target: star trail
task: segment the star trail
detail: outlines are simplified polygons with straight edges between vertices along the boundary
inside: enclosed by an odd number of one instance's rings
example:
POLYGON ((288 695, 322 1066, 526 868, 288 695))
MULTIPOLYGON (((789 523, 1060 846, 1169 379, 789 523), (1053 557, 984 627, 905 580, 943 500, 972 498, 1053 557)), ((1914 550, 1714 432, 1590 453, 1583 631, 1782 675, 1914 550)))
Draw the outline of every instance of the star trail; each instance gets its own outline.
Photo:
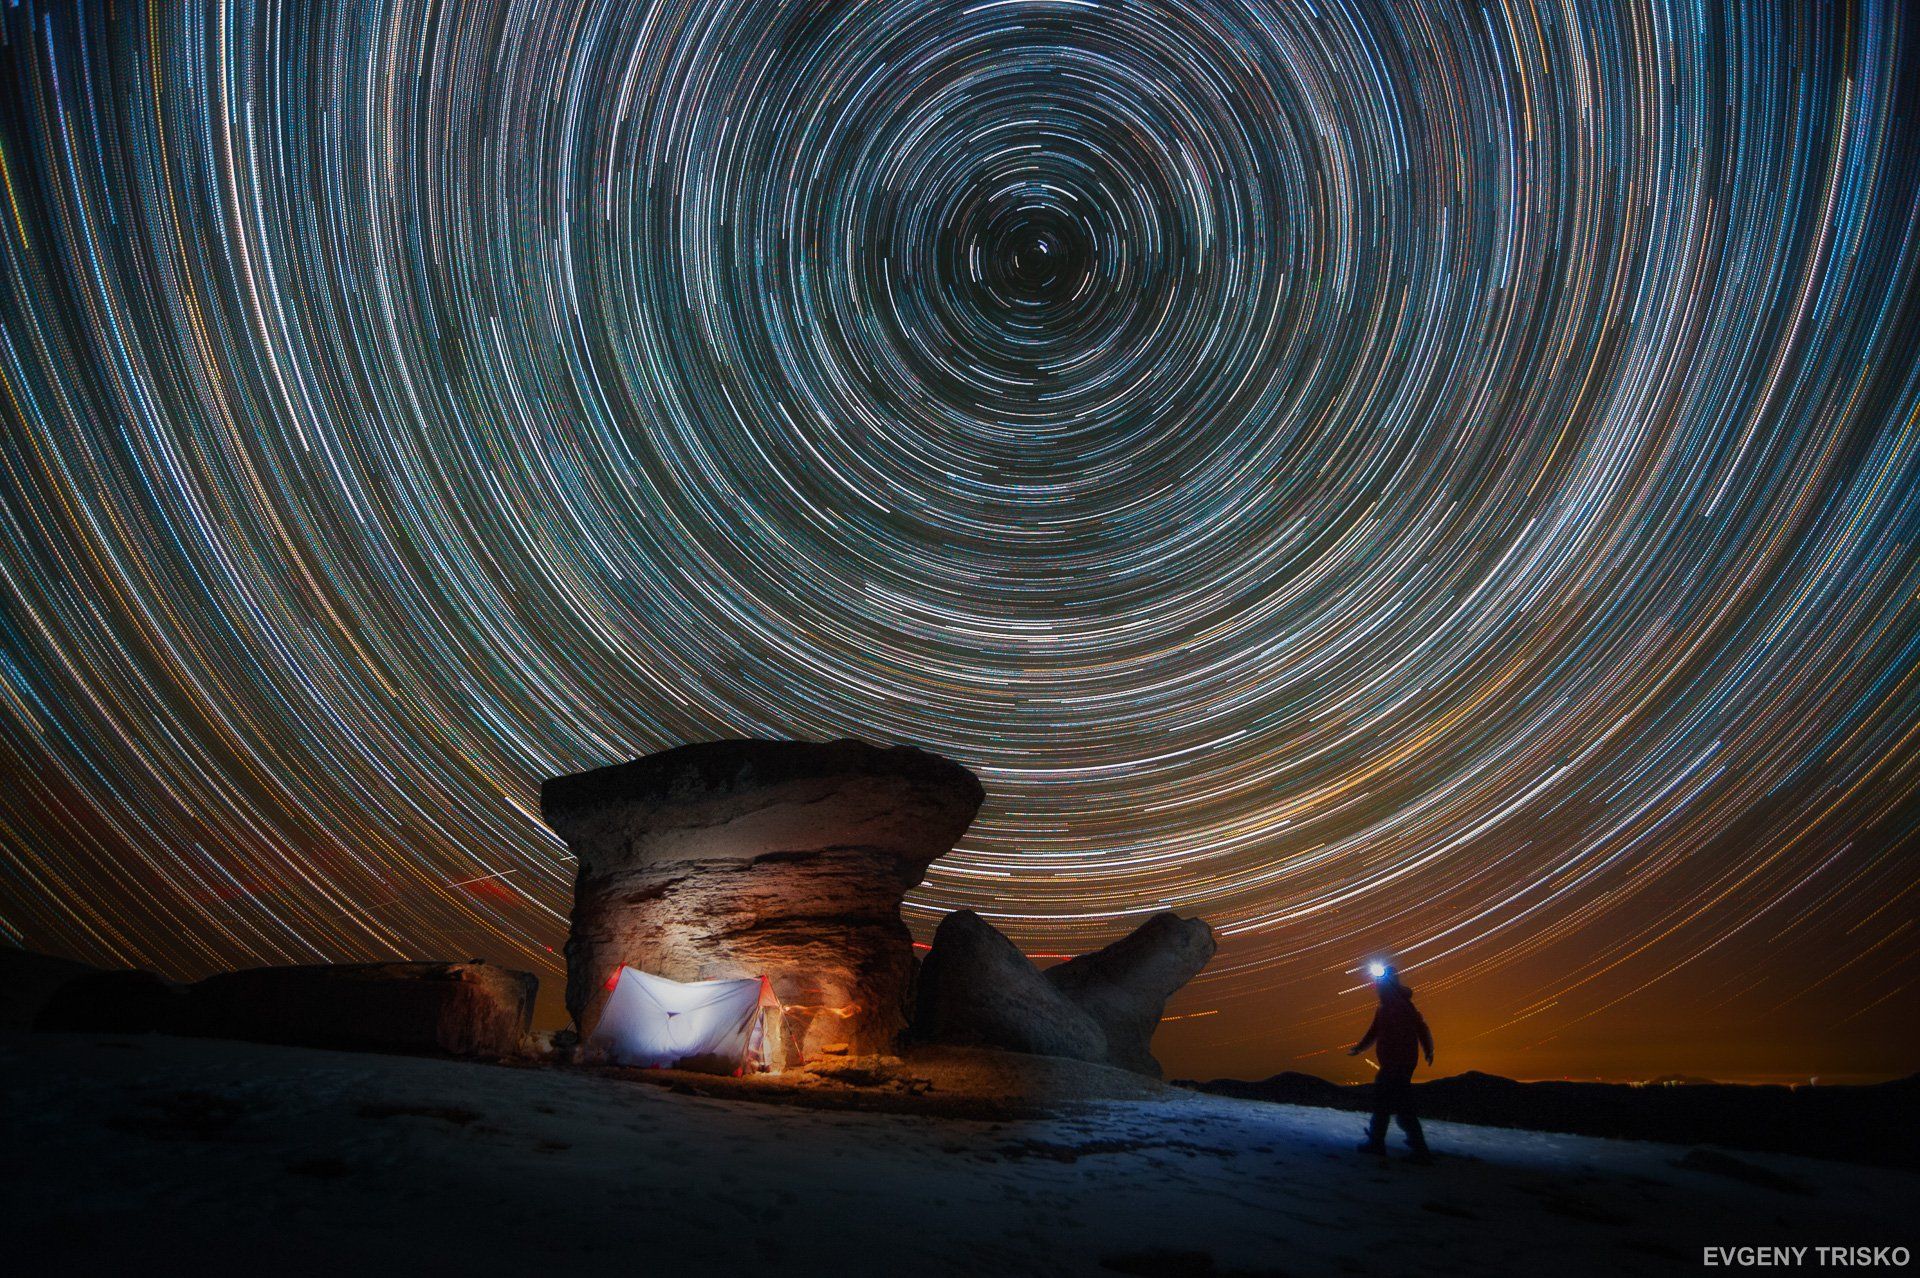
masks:
POLYGON ((574 868, 535 812, 539 779, 717 735, 856 736, 926 745, 976 769, 990 794, 977 825, 907 903, 922 940, 946 910, 976 908, 1036 954, 1087 950, 1167 907, 1211 919, 1224 947, 1159 1039, 1174 1071, 1273 1071, 1350 1042, 1363 961, 1391 953, 1433 1017, 1452 1066, 1541 1071, 1906 1072, 1920 968, 1914 920, 1920 798, 1920 34, 1901 4, 1191 0, 708 0, 13 4, 0 24, 0 590, 0 930, 8 942, 188 976, 239 964, 482 954, 555 977, 574 868))

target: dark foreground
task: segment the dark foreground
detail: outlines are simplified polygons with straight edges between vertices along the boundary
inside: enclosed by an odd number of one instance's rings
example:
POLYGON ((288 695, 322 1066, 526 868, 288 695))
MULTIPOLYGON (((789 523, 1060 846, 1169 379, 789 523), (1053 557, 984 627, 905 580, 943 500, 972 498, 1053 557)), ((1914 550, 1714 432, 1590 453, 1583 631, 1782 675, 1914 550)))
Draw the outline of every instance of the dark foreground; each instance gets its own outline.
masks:
POLYGON ((797 1107, 576 1072, 150 1036, 0 1034, 0 1093, 5 1099, 0 1231, 13 1272, 342 1273, 511 1274, 553 1272, 831 1274, 1264 1274, 1381 1273, 1651 1274, 1699 1272, 1704 1246, 1912 1244, 1920 1177, 1901 1171, 1447 1124, 1429 1127, 1442 1161, 1427 1168, 1355 1155, 1355 1118, 1328 1110, 1246 1102, 1166 1088, 1125 1099, 1056 1101, 1048 1114, 1003 1120, 797 1107))
MULTIPOLYGON (((1414 1085, 1421 1114, 1457 1122, 1613 1138, 1724 1146, 1732 1149, 1793 1154, 1920 1170, 1920 1075, 1873 1086, 1780 1087, 1704 1083, 1633 1085, 1553 1081, 1525 1083, 1473 1071, 1414 1085)), ((1338 1085, 1308 1074, 1288 1072, 1258 1082, 1227 1079, 1181 1084, 1213 1095, 1360 1111, 1371 1107, 1371 1086, 1338 1085)))

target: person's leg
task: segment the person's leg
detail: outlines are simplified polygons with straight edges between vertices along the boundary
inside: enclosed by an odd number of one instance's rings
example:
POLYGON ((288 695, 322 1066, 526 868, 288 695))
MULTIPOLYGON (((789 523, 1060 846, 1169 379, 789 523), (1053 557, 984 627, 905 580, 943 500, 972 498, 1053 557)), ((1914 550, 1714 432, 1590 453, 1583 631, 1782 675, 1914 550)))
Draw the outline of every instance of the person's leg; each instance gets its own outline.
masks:
POLYGON ((1410 1074, 1398 1090, 1396 1114, 1397 1120, 1410 1148, 1416 1155, 1424 1157, 1429 1153, 1423 1130, 1417 1112, 1410 1074))
POLYGON ((1398 1101, 1393 1089, 1390 1076, 1384 1073, 1376 1076, 1373 1097, 1373 1111, 1370 1119, 1367 1139, 1360 1148, 1364 1151, 1384 1154, 1387 1130, 1398 1101))

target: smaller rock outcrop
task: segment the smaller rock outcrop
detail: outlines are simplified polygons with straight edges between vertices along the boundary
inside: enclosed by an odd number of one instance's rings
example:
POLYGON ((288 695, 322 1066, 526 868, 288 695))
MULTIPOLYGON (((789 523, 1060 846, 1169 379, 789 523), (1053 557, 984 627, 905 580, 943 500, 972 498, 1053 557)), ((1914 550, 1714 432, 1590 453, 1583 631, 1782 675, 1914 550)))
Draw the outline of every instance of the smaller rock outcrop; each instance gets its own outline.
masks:
POLYGON ((920 968, 911 1034, 916 1041, 959 1046, 979 1046, 1098 1062, 1106 1061, 1109 1049, 1099 1024, 1060 993, 1011 941, 969 909, 949 913, 941 922, 920 968))
POLYGON ((1129 935, 1095 952, 1081 955, 1044 971, 1048 982, 1100 1026, 1106 1039, 1109 1064, 1159 1078, 1162 1069, 1150 1051, 1150 1043, 1163 1015, 1168 998, 1201 971, 1216 953, 1217 943, 1210 925, 1166 911, 1155 915, 1129 935))
POLYGON ((63 987, 78 978, 99 970, 81 962, 7 946, 0 948, 0 1029, 27 1030, 32 1028, 42 1008, 63 987))
POLYGON ((72 1034, 154 1034, 178 1029, 182 989, 149 971, 131 968, 120 971, 90 971, 60 985, 33 1020, 33 1029, 72 1034))
POLYGON ((1076 957, 1042 972, 1006 937, 970 910, 951 913, 940 924, 919 974, 912 1037, 918 1042, 988 1047, 1104 1063, 1158 1079, 1162 1069, 1149 1050, 1168 998, 1206 965, 1217 949, 1212 929, 1203 921, 1161 912, 1130 935, 1096 952, 1076 957))
POLYGON ((457 1056, 493 1056, 513 1054, 530 1027, 538 981, 534 975, 473 960, 469 962, 412 962, 270 967, 223 973, 207 978, 189 989, 182 1029, 195 1035, 299 1046, 457 1056))
POLYGON ((170 1032, 176 1028, 183 994, 182 988, 147 970, 89 970, 61 984, 46 999, 32 1022, 36 1030, 53 1032, 124 1033, 170 1032))

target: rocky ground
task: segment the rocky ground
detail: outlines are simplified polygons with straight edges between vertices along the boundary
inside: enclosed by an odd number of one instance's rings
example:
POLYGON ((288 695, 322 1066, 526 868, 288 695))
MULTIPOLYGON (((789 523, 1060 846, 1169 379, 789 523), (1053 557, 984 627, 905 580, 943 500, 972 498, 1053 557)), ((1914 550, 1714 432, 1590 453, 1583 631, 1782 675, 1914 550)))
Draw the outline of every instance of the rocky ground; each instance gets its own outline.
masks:
POLYGON ((1357 1119, 1338 1112, 1196 1094, 1086 1064, 1042 1063, 1038 1077, 1002 1056, 959 1053, 886 1065, 848 1060, 803 1078, 726 1080, 471 1063, 142 1035, 0 1034, 0 1233, 10 1262, 59 1263, 62 1272, 182 1272, 487 1274, 559 1269, 650 1274, 697 1263, 702 1271, 782 1274, 1661 1273, 1698 1271, 1704 1245, 1916 1243, 1911 1211, 1920 1175, 1794 1158, 1433 1123, 1434 1167, 1356 1155, 1357 1119))
MULTIPOLYGON (((1414 1084, 1421 1114, 1466 1123, 1614 1138, 1714 1144, 1734 1149, 1800 1155, 1920 1170, 1920 1075, 1874 1085, 1786 1087, 1720 1084, 1698 1079, 1646 1085, 1567 1081, 1522 1082, 1471 1071, 1414 1084)), ((1283 1073, 1261 1081, 1226 1079, 1179 1084, 1218 1095, 1359 1111, 1371 1109, 1371 1086, 1337 1084, 1301 1073, 1283 1073)))

